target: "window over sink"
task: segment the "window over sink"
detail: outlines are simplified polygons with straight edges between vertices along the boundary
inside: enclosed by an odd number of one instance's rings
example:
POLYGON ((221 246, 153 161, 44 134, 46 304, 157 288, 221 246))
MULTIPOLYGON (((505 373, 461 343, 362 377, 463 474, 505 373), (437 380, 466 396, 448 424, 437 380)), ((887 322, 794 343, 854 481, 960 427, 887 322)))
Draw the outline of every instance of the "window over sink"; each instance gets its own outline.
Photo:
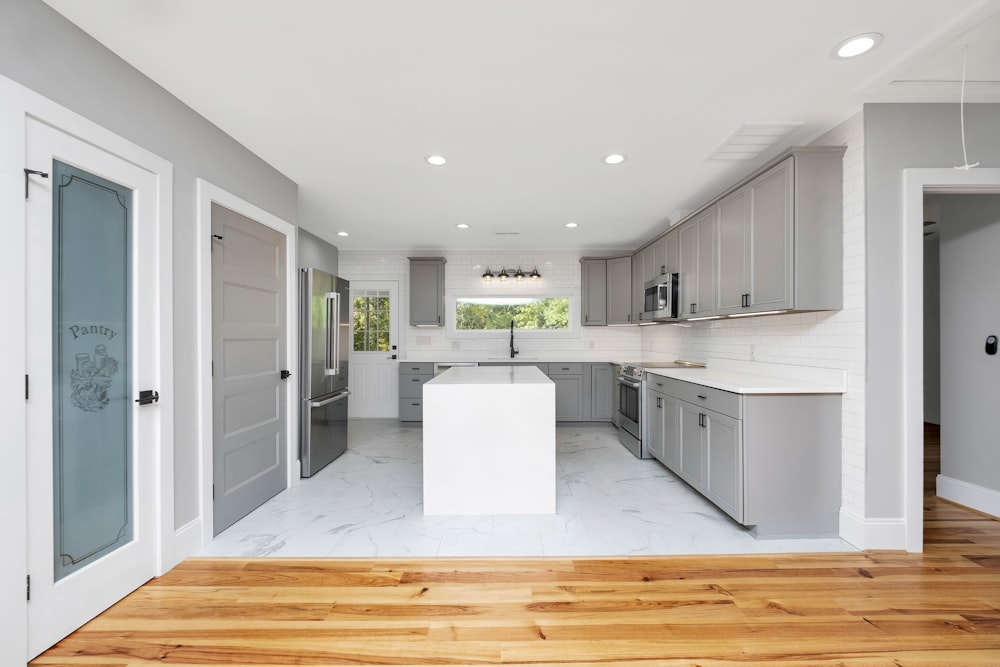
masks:
POLYGON ((456 336, 489 337, 508 334, 513 320, 516 335, 534 338, 575 336, 579 334, 575 325, 577 304, 569 294, 539 294, 500 296, 496 295, 470 294, 466 295, 454 295, 449 298, 448 321, 450 332, 456 336))

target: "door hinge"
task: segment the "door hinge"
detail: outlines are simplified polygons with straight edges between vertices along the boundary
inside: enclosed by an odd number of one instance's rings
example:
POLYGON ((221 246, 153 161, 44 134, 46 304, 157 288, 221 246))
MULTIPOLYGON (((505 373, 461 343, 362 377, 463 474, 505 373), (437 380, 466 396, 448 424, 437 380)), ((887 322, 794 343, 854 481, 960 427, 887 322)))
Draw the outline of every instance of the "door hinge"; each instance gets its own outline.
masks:
POLYGON ((31 585, 30 574, 26 576, 26 600, 30 602, 31 585))
POLYGON ((24 168, 25 188, 25 199, 27 200, 29 197, 29 177, 34 174, 43 178, 48 178, 49 174, 41 171, 24 168))

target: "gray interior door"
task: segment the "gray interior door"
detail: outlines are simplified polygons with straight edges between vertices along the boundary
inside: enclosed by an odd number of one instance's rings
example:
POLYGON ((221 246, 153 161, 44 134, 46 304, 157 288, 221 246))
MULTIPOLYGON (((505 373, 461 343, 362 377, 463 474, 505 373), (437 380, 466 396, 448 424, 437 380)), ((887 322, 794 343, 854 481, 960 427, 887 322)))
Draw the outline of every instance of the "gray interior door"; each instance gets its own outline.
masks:
POLYGON ((285 235, 226 208, 212 203, 213 427, 214 530, 217 534, 285 488, 287 479, 286 428, 286 392, 290 385, 282 376, 282 360, 286 359, 286 296, 285 235))

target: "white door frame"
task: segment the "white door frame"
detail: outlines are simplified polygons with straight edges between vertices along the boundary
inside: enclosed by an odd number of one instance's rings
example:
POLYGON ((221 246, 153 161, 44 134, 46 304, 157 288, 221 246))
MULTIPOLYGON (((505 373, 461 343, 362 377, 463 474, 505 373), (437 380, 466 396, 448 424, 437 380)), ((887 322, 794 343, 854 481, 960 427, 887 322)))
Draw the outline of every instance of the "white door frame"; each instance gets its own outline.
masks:
POLYGON ((287 338, 285 367, 293 372, 286 396, 287 486, 291 487, 299 482, 298 447, 298 282, 297 237, 294 225, 199 177, 197 181, 197 220, 196 224, 198 317, 197 367, 199 371, 198 383, 199 459, 199 517, 183 528, 190 553, 214 540, 214 521, 212 505, 213 459, 212 357, 211 204, 216 203, 281 233, 286 237, 286 332, 287 338))
MULTIPOLYGON (((0 218, 9 221, 0 250, 0 280, 14 288, 3 291, 3 310, 13 321, 23 321, 26 314, 25 282, 26 256, 24 177, 26 117, 32 117, 135 164, 156 176, 156 232, 159 251, 155 270, 157 289, 149 298, 156 299, 157 327, 161 356, 159 390, 163 398, 158 405, 160 447, 157 453, 156 526, 157 575, 174 566, 174 482, 173 478, 174 434, 172 210, 173 192, 173 165, 164 159, 7 78, 0 75, 0 218)), ((23 382, 0 382, 0 416, 5 424, 8 447, 4 466, 0 466, 0 528, 14 544, 27 544, 26 409, 23 382)), ((4 611, 4 622, 0 624, 0 664, 25 664, 27 660, 27 602, 15 605, 14 601, 25 599, 26 549, 0 550, 0 599, 11 602, 4 611)), ((24 326, 0 327, 0 343, 8 350, 25 350, 26 334, 24 326)), ((25 372, 24 354, 20 354, 12 372, 13 380, 25 372)))
POLYGON ((903 292, 902 425, 904 463, 904 507, 905 547, 908 552, 921 552, 923 548, 923 473, 924 452, 923 439, 923 272, 923 253, 924 193, 953 194, 984 194, 1000 192, 1000 169, 911 168, 903 170, 903 267, 902 286, 903 292))

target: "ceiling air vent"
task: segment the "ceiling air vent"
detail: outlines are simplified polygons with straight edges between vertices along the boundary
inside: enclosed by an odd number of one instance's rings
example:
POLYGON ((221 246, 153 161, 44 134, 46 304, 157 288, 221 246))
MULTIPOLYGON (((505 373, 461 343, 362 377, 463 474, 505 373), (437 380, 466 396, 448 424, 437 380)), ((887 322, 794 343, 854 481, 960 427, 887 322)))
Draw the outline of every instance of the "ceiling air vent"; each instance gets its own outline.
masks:
POLYGON ((796 129, 805 124, 801 121, 793 121, 778 123, 746 123, 740 126, 734 134, 708 157, 709 160, 752 160, 796 129))

